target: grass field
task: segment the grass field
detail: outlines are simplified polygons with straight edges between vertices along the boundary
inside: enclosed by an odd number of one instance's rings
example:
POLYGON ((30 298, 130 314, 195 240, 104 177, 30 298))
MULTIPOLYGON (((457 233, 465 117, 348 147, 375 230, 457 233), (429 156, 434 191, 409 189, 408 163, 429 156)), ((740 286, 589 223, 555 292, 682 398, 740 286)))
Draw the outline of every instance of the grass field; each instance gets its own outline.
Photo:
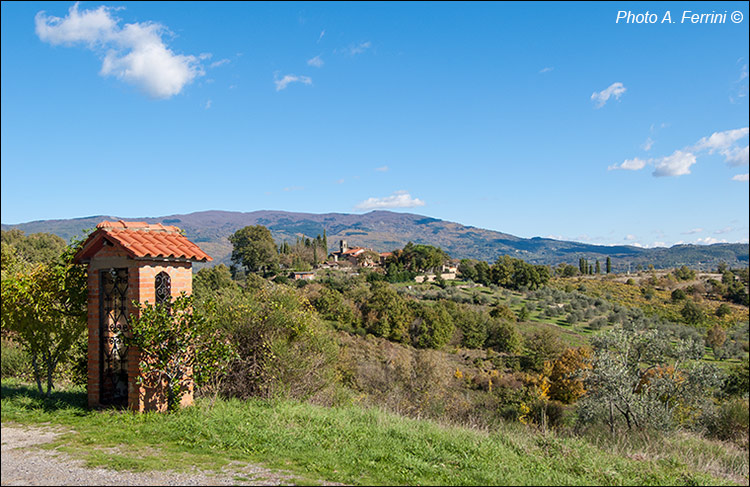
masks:
POLYGON ((61 426, 67 432, 50 446, 86 460, 89 465, 136 471, 168 468, 180 470, 195 466, 205 469, 228 469, 235 461, 259 463, 268 467, 294 472, 310 483, 325 480, 357 485, 712 485, 747 484, 747 453, 694 437, 673 436, 646 442, 641 446, 627 438, 601 436, 599 444, 581 438, 539 433, 520 424, 507 424, 491 432, 442 425, 431 421, 409 419, 375 409, 364 409, 354 405, 329 408, 288 401, 198 401, 197 405, 172 414, 134 414, 127 412, 87 410, 85 392, 80 388, 55 392, 50 400, 42 400, 30 386, 4 379, 2 386, 2 423, 61 426))

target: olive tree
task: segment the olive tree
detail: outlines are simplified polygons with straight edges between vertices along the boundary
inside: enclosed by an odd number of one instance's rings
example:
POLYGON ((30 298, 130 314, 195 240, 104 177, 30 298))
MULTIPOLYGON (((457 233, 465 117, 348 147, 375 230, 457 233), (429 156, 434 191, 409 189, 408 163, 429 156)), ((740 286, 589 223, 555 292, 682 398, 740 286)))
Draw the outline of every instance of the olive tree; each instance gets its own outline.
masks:
POLYGON ((644 324, 626 323, 626 325, 594 337, 592 343, 594 354, 591 368, 586 377, 586 387, 589 392, 579 406, 579 418, 583 423, 592 422, 603 417, 613 433, 619 417, 629 429, 641 428, 671 429, 680 419, 687 420, 699 410, 701 401, 708 389, 719 385, 719 371, 715 366, 698 361, 703 355, 703 343, 699 340, 670 337, 644 324))

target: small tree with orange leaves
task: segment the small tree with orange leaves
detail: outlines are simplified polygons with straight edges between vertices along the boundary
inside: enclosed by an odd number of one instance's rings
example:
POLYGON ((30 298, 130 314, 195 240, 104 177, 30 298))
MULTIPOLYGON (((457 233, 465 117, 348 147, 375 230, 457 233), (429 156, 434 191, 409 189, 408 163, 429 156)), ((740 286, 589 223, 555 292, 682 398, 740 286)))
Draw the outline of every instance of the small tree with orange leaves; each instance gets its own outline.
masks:
POLYGON ((550 370, 549 377, 550 384, 549 391, 549 397, 553 400, 557 400, 566 404, 574 403, 586 393, 584 382, 585 372, 591 368, 592 351, 587 347, 567 348, 559 358, 544 365, 550 370))

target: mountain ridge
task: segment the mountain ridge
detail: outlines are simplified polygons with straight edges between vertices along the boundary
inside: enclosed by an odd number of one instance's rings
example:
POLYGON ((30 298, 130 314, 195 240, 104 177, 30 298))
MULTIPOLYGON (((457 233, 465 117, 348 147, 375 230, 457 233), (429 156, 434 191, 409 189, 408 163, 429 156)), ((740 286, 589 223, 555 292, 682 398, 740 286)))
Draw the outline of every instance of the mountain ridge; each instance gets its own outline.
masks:
POLYGON ((183 229, 187 237, 197 243, 214 258, 214 263, 228 263, 232 247, 226 237, 246 225, 263 225, 268 227, 277 242, 293 242, 299 237, 313 237, 326 231, 330 250, 337 248, 339 240, 346 240, 351 245, 370 247, 377 251, 388 251, 403 247, 408 241, 439 246, 454 258, 473 258, 492 262, 505 253, 532 263, 554 265, 562 262, 577 265, 579 258, 604 261, 610 256, 615 271, 623 271, 640 264, 663 268, 684 265, 707 269, 724 262, 731 266, 748 266, 748 244, 732 243, 706 245, 682 244, 670 247, 644 248, 627 245, 600 245, 538 237, 526 238, 417 214, 377 210, 362 214, 346 213, 310 213, 273 210, 259 210, 248 212, 217 210, 205 210, 191 213, 151 217, 124 218, 110 215, 98 215, 67 219, 41 220, 17 224, 1 224, 2 230, 17 228, 27 233, 47 232, 58 235, 66 240, 96 226, 100 221, 121 219, 175 225, 183 229))

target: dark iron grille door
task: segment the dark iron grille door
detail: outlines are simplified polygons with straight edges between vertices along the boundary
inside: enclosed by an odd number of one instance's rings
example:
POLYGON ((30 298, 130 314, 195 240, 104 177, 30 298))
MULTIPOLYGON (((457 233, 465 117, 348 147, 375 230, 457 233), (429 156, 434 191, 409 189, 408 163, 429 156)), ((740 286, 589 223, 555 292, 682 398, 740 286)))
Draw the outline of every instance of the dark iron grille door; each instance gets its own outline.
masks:
POLYGON ((127 358, 127 348, 124 342, 123 335, 129 331, 129 326, 127 305, 128 301, 128 268, 113 268, 100 271, 101 278, 100 301, 101 305, 100 320, 100 403, 104 405, 111 405, 121 407, 127 407, 128 391, 127 358))

